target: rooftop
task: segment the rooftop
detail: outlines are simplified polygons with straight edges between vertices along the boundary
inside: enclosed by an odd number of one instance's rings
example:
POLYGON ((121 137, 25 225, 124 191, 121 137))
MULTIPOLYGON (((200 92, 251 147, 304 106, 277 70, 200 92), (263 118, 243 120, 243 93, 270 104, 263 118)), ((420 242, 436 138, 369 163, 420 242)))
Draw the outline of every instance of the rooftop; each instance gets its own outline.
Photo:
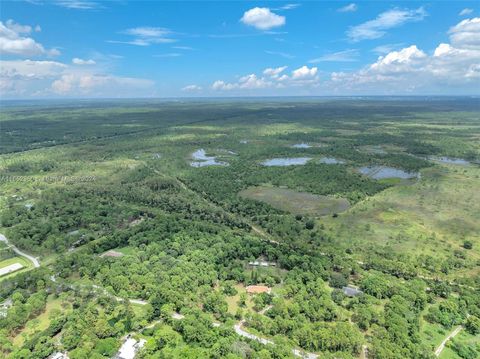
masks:
POLYGON ((364 293, 362 291, 354 287, 350 286, 347 286, 342 288, 343 292, 346 296, 351 297, 357 296, 364 293))

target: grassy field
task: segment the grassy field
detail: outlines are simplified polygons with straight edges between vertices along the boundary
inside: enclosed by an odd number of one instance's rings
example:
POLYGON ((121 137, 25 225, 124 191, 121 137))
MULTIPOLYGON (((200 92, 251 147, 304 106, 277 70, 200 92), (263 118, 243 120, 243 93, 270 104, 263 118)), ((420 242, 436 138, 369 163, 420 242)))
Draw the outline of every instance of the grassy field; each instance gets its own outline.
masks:
POLYGON ((421 318, 421 329, 420 334, 424 343, 429 346, 434 350, 443 341, 450 331, 437 324, 433 324, 428 322, 421 318))
MULTIPOLYGON (((228 313, 235 315, 239 307, 238 303, 239 303, 241 293, 246 293, 246 291, 245 286, 242 284, 238 284, 234 286, 237 291, 237 294, 233 296, 226 297, 226 301, 228 305, 228 313)), ((245 310, 253 310, 253 306, 252 297, 248 295, 247 297, 245 310)))
POLYGON ((438 359, 463 359, 453 348, 453 343, 455 342, 460 343, 466 345, 480 346, 480 335, 475 336, 470 334, 463 329, 453 340, 447 344, 445 348, 440 355, 438 359))
POLYGON ((349 208, 349 204, 346 199, 324 196, 303 192, 299 192, 283 188, 261 186, 257 187, 250 187, 240 192, 239 195, 245 198, 264 202, 275 208, 294 214, 303 214, 315 216, 322 216, 330 214, 343 212, 349 208))
MULTIPOLYGON (((477 227, 480 222, 480 192, 476 189, 480 188, 480 168, 476 166, 439 165, 422 171, 422 179, 414 185, 393 187, 370 198, 356 205, 336 219, 322 219, 322 221, 342 238, 354 245, 361 243, 369 243, 376 246, 387 246, 393 250, 411 253, 446 256, 456 250, 463 250, 462 245, 467 240, 473 242, 473 248, 467 252, 468 259, 473 262, 480 259, 480 232, 477 227)), ((479 267, 475 268, 473 273, 478 273, 479 267)))
POLYGON ((44 312, 28 322, 26 326, 13 338, 13 344, 16 345, 21 346, 24 341, 36 332, 45 330, 49 326, 52 319, 50 315, 54 309, 63 312, 70 310, 70 304, 64 301, 60 298, 55 298, 52 296, 48 296, 47 303, 44 312))
MULTIPOLYGON (((463 330, 454 338, 453 342, 457 342, 463 344, 477 346, 477 348, 480 344, 480 335, 472 335, 468 333, 464 330, 463 330)), ((464 359, 459 355, 458 355, 452 347, 452 343, 448 343, 443 350, 438 359, 464 359)))

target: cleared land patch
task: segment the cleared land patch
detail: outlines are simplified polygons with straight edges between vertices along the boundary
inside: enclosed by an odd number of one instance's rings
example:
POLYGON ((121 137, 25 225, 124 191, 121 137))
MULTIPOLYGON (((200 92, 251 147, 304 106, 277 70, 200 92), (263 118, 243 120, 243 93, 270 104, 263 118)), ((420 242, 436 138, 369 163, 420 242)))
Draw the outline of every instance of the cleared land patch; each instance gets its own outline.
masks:
POLYGON ((13 343, 16 345, 22 345, 28 337, 32 335, 36 332, 39 332, 47 329, 51 322, 54 318, 51 316, 51 312, 55 310, 59 311, 63 313, 70 311, 71 307, 70 303, 65 301, 60 298, 55 298, 52 294, 48 298, 46 306, 44 311, 36 317, 28 322, 26 326, 13 338, 13 343))
POLYGON ((259 187, 250 187, 240 192, 239 195, 245 198, 264 202, 275 208, 296 214, 306 214, 320 216, 342 212, 348 209, 350 205, 346 199, 312 194, 305 192, 300 192, 288 189, 275 187, 257 186, 259 187))

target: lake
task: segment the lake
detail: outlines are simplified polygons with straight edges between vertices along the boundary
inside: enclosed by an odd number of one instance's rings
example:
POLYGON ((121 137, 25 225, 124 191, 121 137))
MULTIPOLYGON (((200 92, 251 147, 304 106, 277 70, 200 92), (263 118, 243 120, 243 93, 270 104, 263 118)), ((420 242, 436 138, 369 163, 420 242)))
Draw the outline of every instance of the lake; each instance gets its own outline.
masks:
POLYGON ((418 173, 412 172, 407 172, 403 170, 391 167, 383 166, 367 166, 359 168, 359 172, 371 178, 376 179, 398 178, 403 179, 407 179, 414 178, 418 177, 418 173))
POLYGON ((462 159, 458 158, 444 157, 429 157, 430 160, 437 161, 443 163, 449 164, 464 165, 469 165, 470 163, 469 161, 462 159))
POLYGON ((204 149, 200 149, 192 153, 192 158, 196 161, 193 161, 189 164, 193 167, 197 167, 214 166, 227 166, 228 164, 229 163, 218 161, 217 161, 215 156, 209 156, 207 155, 205 150, 204 149))
POLYGON ((261 163, 264 166, 282 166, 301 165, 305 165, 312 158, 308 157, 297 157, 293 158, 277 158, 269 159, 261 163))
POLYGON ((311 148, 312 146, 306 143, 298 143, 300 144, 295 144, 290 147, 294 148, 311 148))

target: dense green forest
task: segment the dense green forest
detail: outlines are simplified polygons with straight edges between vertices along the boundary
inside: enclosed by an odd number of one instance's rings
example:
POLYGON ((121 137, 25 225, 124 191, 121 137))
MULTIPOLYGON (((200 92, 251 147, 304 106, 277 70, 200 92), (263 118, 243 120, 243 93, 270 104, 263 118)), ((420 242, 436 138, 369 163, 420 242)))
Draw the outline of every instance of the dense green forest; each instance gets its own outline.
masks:
POLYGON ((112 358, 129 335, 146 343, 137 353, 136 358, 291 358, 305 355, 311 358, 435 359, 435 351, 450 332, 459 331, 439 354, 441 358, 480 358, 480 102, 476 99, 437 99, 294 100, 234 101, 99 101, 77 106, 65 104, 5 107, 0 114, 0 233, 9 240, 0 242, 0 270, 19 260, 30 264, 16 272, 0 276, 0 357, 44 359, 57 352, 67 352, 71 359, 112 358), (307 207, 300 213, 294 209, 304 205, 282 188, 314 195, 319 207, 323 197, 347 200, 347 209, 318 216, 307 207), (258 188, 256 200, 239 194, 249 188, 258 188), (291 204, 277 209, 271 204, 280 201, 291 204), (300 158, 305 161, 295 165, 281 165, 300 158), (204 149, 204 157, 195 158, 196 151, 204 149), (264 165, 273 159, 277 165, 264 165))

